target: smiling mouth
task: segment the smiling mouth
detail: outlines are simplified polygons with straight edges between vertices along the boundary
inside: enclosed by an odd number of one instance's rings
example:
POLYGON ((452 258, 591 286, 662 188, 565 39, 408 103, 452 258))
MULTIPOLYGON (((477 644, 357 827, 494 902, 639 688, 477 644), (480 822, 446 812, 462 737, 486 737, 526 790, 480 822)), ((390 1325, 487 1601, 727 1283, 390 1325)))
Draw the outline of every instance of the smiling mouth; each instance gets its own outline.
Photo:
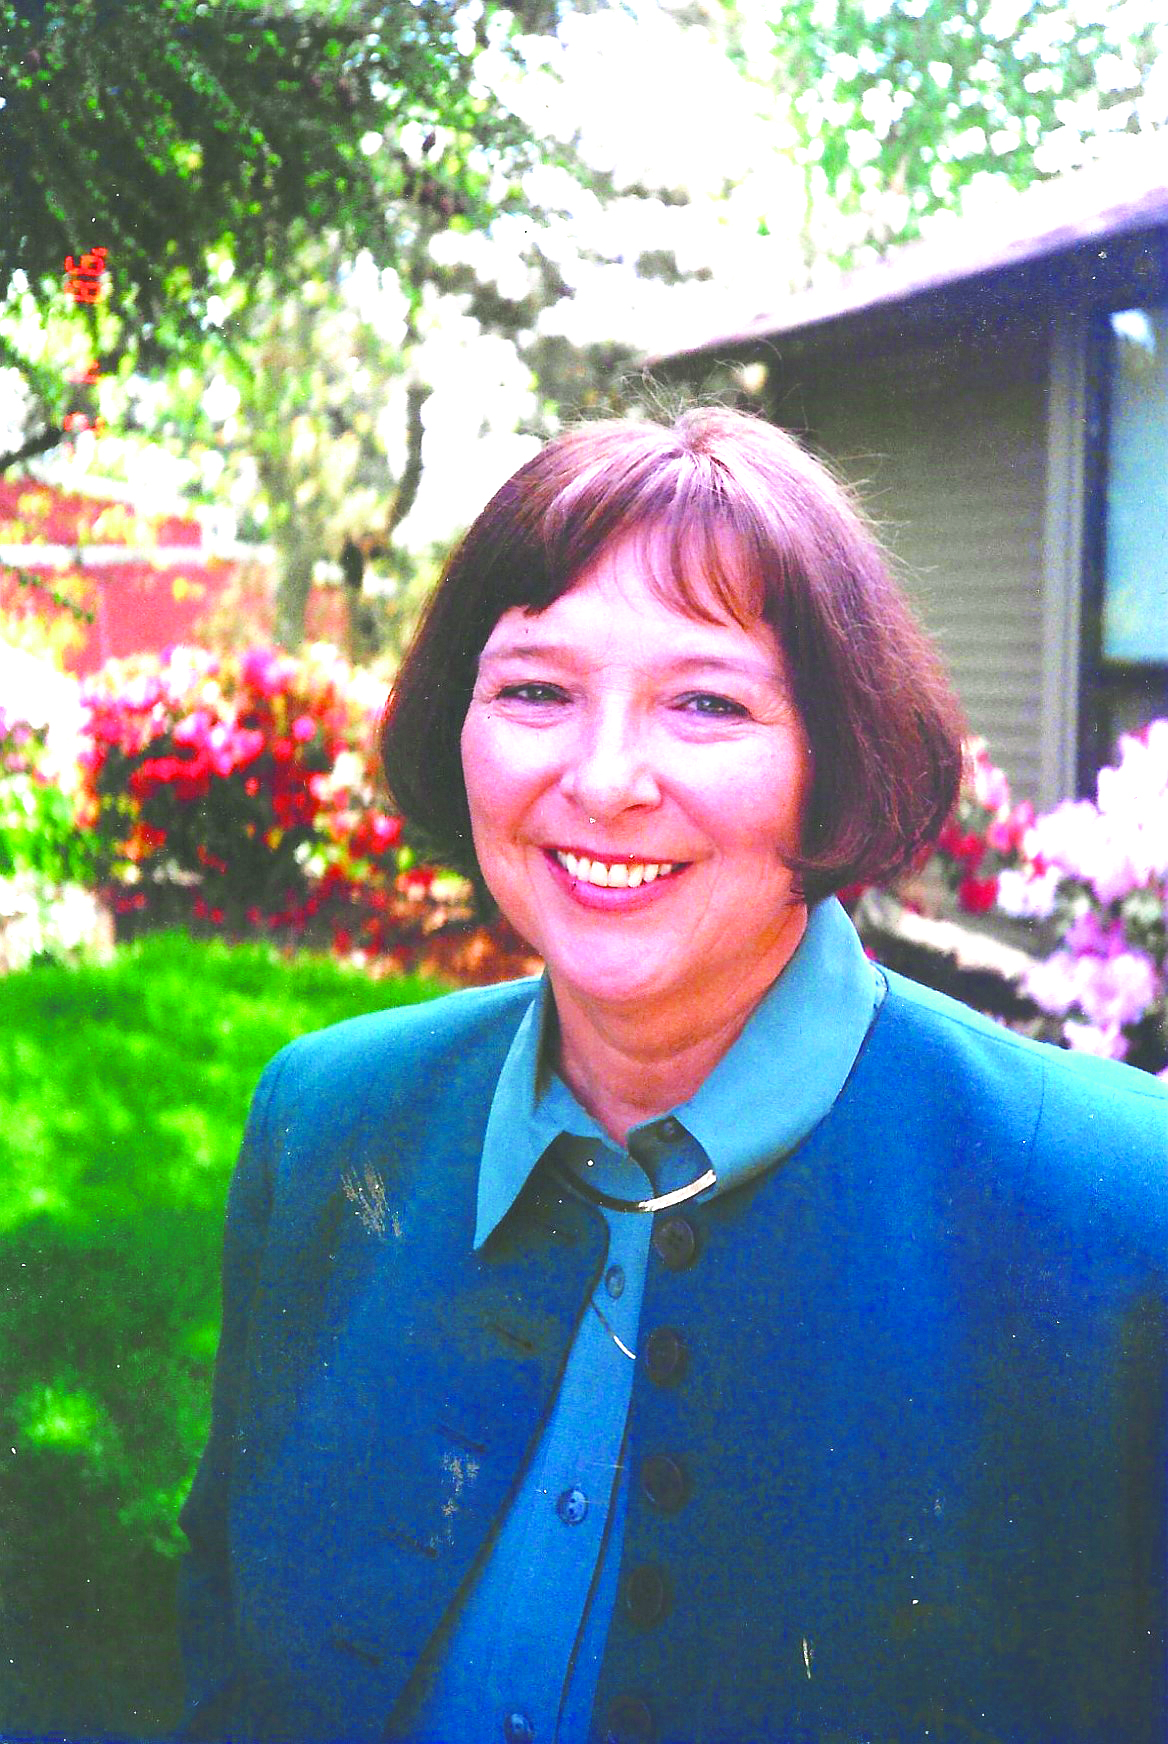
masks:
POLYGON ((551 851, 552 856, 575 880, 602 888, 636 888, 676 874, 689 863, 593 859, 568 851, 556 849, 551 851))

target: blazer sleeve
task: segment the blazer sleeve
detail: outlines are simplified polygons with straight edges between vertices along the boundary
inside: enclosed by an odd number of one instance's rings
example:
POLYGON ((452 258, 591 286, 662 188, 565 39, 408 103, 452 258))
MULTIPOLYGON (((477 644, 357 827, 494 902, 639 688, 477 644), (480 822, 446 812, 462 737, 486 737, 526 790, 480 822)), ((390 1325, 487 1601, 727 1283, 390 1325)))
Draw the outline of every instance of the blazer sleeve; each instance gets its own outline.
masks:
POLYGON ((228 1502, 237 1436, 237 1413, 246 1368, 249 1321, 263 1251, 271 1201, 269 1117, 273 1095, 289 1050, 285 1050, 268 1065, 253 1098, 239 1157, 228 1194, 222 1270, 222 1325, 214 1372, 210 1435, 179 1520, 190 1548, 181 1566, 178 1585, 179 1634, 186 1681, 186 1702, 177 1737, 183 1740, 232 1738, 241 1679, 235 1644, 235 1608, 228 1547, 228 1502))

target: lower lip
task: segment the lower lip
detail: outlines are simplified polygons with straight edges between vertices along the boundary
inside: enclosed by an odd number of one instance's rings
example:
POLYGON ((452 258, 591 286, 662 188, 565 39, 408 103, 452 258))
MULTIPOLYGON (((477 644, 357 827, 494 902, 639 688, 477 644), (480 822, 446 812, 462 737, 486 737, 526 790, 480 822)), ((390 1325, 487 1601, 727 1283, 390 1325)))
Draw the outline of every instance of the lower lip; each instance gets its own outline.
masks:
POLYGON ((651 882, 634 887, 601 887, 572 876, 553 853, 545 851, 544 856, 555 882, 582 907, 595 911, 629 913, 651 906, 670 890, 689 868, 685 864, 669 874, 661 875, 651 882))

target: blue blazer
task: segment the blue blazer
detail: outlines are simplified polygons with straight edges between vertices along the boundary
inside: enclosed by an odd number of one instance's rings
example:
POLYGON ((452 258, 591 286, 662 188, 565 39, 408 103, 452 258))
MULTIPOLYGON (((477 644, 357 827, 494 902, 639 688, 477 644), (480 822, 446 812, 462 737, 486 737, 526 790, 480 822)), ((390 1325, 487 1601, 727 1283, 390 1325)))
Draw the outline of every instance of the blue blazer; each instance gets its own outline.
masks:
MULTIPOLYGON (((591 1738, 681 1744, 1163 1744, 1168 1732, 1165 1589, 1168 1584, 1168 1094, 1151 1076, 1028 1042, 893 974, 887 995, 844 1092, 810 1137, 770 1173, 726 1197, 659 1215, 644 1302, 627 1445, 632 1480, 618 1600, 601 1672, 591 1738), (644 1460, 670 1454, 686 1474, 685 1505, 665 1515, 641 1489, 644 1460)), ((575 1329, 604 1262, 601 1216, 535 1176, 492 1238, 473 1254, 477 1169, 494 1083, 533 988, 527 981, 345 1023, 284 1049, 260 1082, 230 1196, 212 1434, 182 1518, 191 1546, 181 1584, 190 1738, 354 1741, 403 1735, 394 1710, 442 1644, 453 1601, 484 1558, 548 1413, 575 1329)), ((782 1060, 758 1095, 783 1095, 782 1060)))

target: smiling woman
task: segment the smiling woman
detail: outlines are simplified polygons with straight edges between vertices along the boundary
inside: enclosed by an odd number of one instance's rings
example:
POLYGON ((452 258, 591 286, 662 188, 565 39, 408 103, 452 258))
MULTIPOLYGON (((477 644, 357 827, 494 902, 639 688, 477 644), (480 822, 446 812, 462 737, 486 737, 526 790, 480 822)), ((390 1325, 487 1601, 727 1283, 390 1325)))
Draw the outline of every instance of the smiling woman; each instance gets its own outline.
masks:
POLYGON ((1159 1744, 1165 1733, 1168 1091, 1145 1074, 1027 1042, 869 962, 833 892, 907 867, 944 824, 960 775, 960 716, 942 673, 850 499, 793 441, 754 419, 706 409, 674 425, 598 424, 560 436, 501 489, 453 556, 395 686, 382 731, 386 769, 398 805, 488 890, 548 965, 544 977, 333 1027, 279 1054, 258 1088, 230 1201, 213 1433, 182 1521, 192 1544, 183 1586, 191 1737, 492 1744, 835 1744, 903 1740, 1159 1744))
POLYGON ((477 864, 498 905, 545 959, 555 990, 562 1074, 592 1114, 622 1142, 630 1126, 695 1091, 798 945, 807 915, 792 872, 810 773, 810 749, 789 693, 777 641, 765 623, 748 629, 724 615, 711 595, 701 619, 681 610, 653 586, 642 543, 630 538, 594 559, 572 588, 534 618, 513 607, 500 618, 484 648, 460 740, 477 864), (610 1037, 625 1031, 626 1072, 589 1072, 592 1030, 599 1022, 610 1037))

